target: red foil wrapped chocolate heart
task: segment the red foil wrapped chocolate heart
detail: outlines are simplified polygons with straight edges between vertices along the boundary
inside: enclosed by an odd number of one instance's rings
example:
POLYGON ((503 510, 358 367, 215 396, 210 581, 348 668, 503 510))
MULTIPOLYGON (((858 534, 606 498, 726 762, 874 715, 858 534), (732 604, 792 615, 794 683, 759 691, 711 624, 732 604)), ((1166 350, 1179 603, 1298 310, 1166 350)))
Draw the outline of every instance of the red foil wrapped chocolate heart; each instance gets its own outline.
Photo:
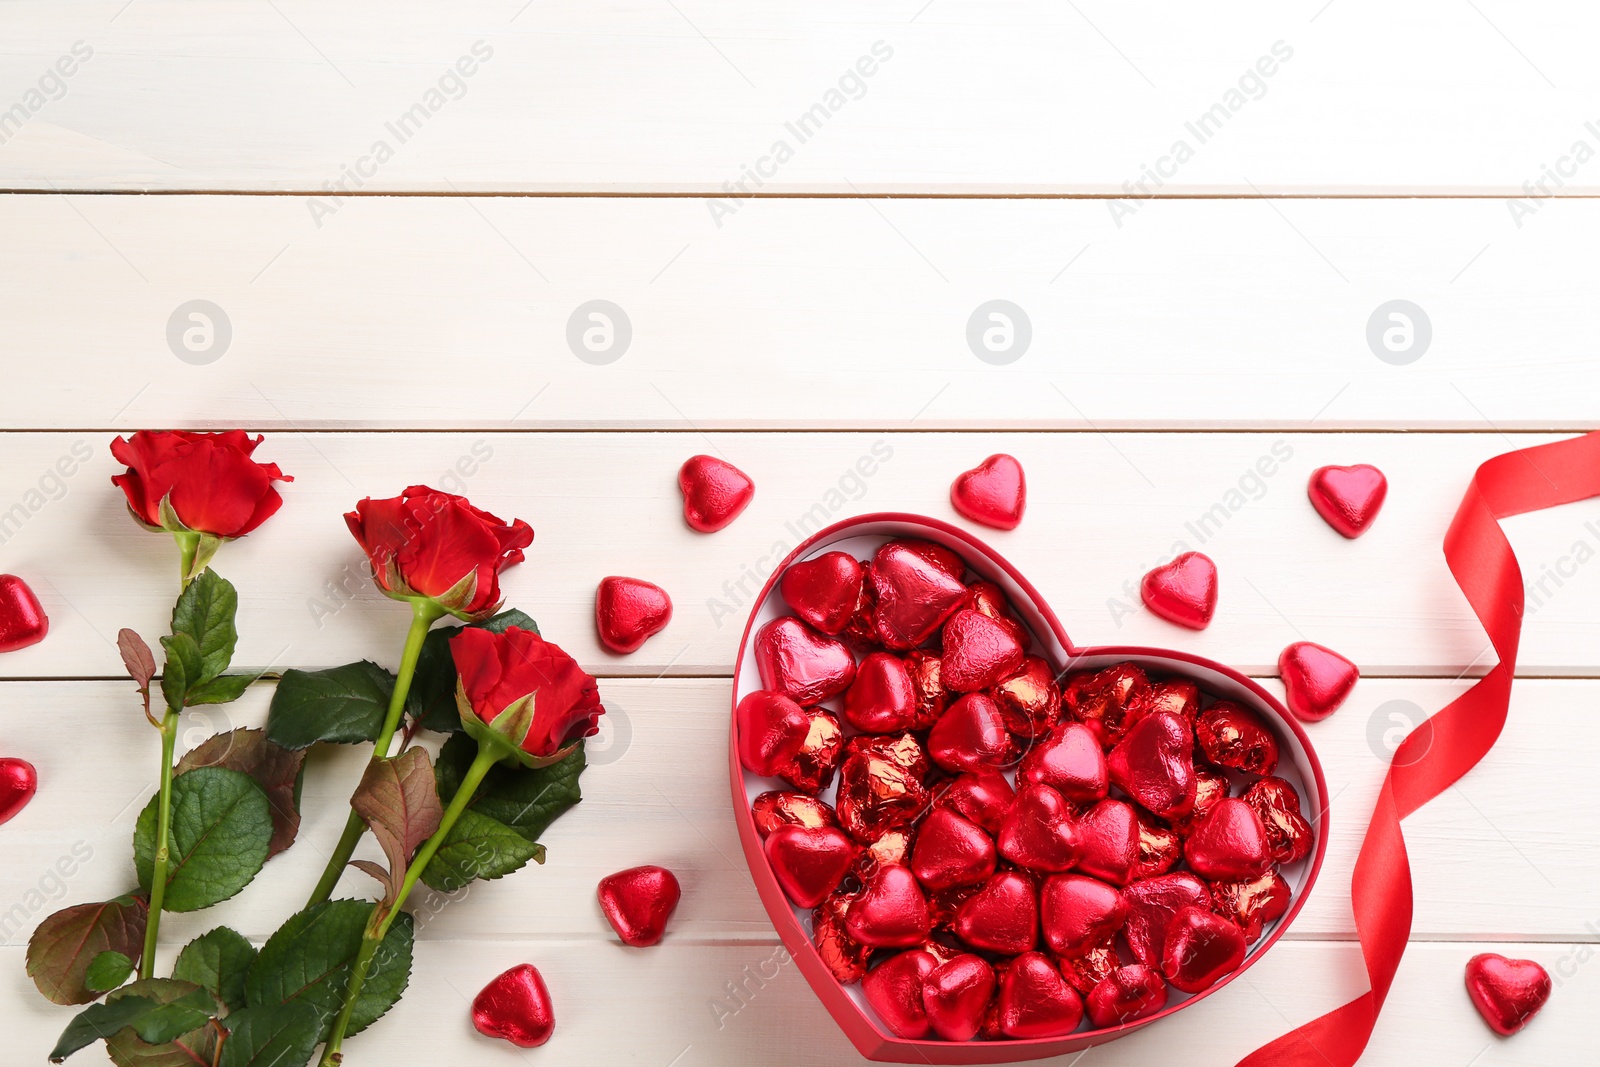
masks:
POLYGON ((819 828, 838 825, 833 810, 829 805, 813 796, 795 791, 772 790, 758 795, 752 804, 752 816, 758 833, 764 838, 780 826, 791 825, 819 828))
POLYGON ((1128 908, 1118 888, 1096 879, 1076 874, 1057 874, 1046 879, 1040 890, 1040 921, 1045 943, 1058 955, 1071 956, 1105 942, 1121 930, 1127 920, 1128 908))
POLYGON ((974 610, 994 620, 1005 628, 1026 648, 1031 638, 1022 623, 1013 612, 1004 592, 994 582, 979 580, 968 585, 960 606, 964 609, 974 610))
POLYGON ((904 664, 915 695, 914 729, 929 729, 942 716, 948 705, 949 693, 942 685, 940 657, 918 650, 913 650, 905 656, 904 664))
POLYGON ((961 775, 940 792, 937 803, 949 807, 992 834, 998 833, 1015 795, 1013 786, 1005 776, 996 770, 982 770, 961 775))
POLYGON ((658 866, 646 865, 625 870, 605 877, 598 884, 597 895, 603 913, 624 944, 636 947, 653 946, 661 941, 668 921, 682 896, 678 880, 671 871, 658 866))
POLYGON ((0 574, 0 653, 15 651, 39 643, 48 634, 49 620, 35 594, 23 579, 14 575, 0 574))
POLYGON ((1066 871, 1077 863, 1081 855, 1072 808, 1059 793, 1047 786, 1034 784, 1019 789, 997 836, 997 847, 1000 854, 1012 862, 1029 870, 1046 873, 1066 871))
POLYGON ((1129 725, 1138 719, 1150 714, 1165 713, 1177 716, 1192 727, 1201 707, 1200 690, 1197 683, 1187 680, 1165 680, 1153 683, 1130 699, 1127 716, 1129 725))
POLYGON ((838 719, 830 712, 820 708, 809 711, 807 731, 797 754, 778 771, 778 776, 798 790, 814 794, 826 788, 832 781, 843 752, 843 731, 838 719))
POLYGON ((968 693, 957 699, 934 725, 928 737, 928 754, 937 765, 951 772, 975 772, 1007 765, 1014 757, 1014 746, 998 705, 986 693, 968 693))
POLYGON ((1076 825, 1080 854, 1077 868, 1083 873, 1117 885, 1127 884, 1140 858, 1140 827, 1137 814, 1132 806, 1122 801, 1108 798, 1095 804, 1077 818, 1076 825))
POLYGON ((1020 524, 1026 507, 1026 482, 1022 467, 1015 458, 1007 454, 994 454, 975 467, 959 475, 952 484, 950 494, 951 502, 956 511, 971 521, 1000 530, 1013 530, 1020 524))
POLYGON ((992 618, 977 611, 963 608, 955 612, 944 624, 942 635, 941 677, 944 685, 953 691, 967 693, 988 689, 1014 673, 1023 665, 1024 648, 1013 632, 992 618))
POLYGON ((1043 658, 1028 655, 1019 669, 994 687, 991 694, 999 706, 1007 729, 1022 739, 1032 739, 1049 731, 1061 717, 1061 694, 1054 678, 1054 671, 1043 658))
POLYGON ((920 781, 926 778, 930 769, 927 752, 915 735, 908 733, 896 736, 856 735, 846 740, 845 747, 847 756, 862 754, 878 757, 892 761, 909 772, 920 781))
POLYGON ((1223 767, 1261 775, 1271 775, 1277 766, 1279 751, 1275 736, 1255 714, 1232 701, 1219 700, 1210 707, 1202 711, 1195 721, 1194 736, 1199 748, 1208 760, 1223 767))
POLYGON ((1248 952, 1244 937, 1237 925, 1202 906, 1190 906, 1178 911, 1167 928, 1162 954, 1162 974, 1175 988, 1188 993, 1202 992, 1239 967, 1248 952))
POLYGON ((1510 1036, 1526 1026, 1547 1002, 1552 990, 1551 977, 1536 961, 1511 959, 1494 953, 1483 953, 1468 960, 1465 973, 1467 990, 1474 1005, 1491 1028, 1501 1036, 1510 1036))
POLYGON ((844 718, 853 726, 866 733, 891 733, 903 731, 913 726, 917 716, 917 694, 902 659, 890 652, 871 652, 857 665, 855 678, 845 696, 844 718))
POLYGON ((1168 998, 1168 987, 1161 975, 1154 969, 1141 964, 1130 964, 1115 969, 1093 988, 1086 1000, 1087 1011, 1093 1025, 1101 1028, 1119 1026, 1159 1011, 1165 1006, 1168 998))
POLYGON ((1166 821, 1142 811, 1137 811, 1139 826, 1138 858, 1129 875, 1129 882, 1146 879, 1168 872, 1182 859, 1183 839, 1166 821))
POLYGON ((855 660, 848 647, 839 640, 816 633, 794 616, 785 616, 770 621, 757 632, 755 643, 756 664, 765 689, 777 691, 804 705, 818 704, 845 691, 854 679, 856 670, 855 660))
POLYGON ((928 794, 918 777, 900 761, 883 751, 856 751, 847 756, 840 767, 835 807, 840 824, 854 839, 865 844, 875 840, 888 830, 909 826, 927 806, 928 794))
POLYGON ((1076 722, 1063 722, 1056 726, 1044 740, 1036 742, 1024 756, 1017 773, 1018 784, 1036 784, 1049 786, 1073 803, 1088 804, 1106 796, 1109 784, 1107 759, 1094 735, 1086 725, 1076 722))
POLYGON ((1078 995, 1064 980, 1059 970, 1042 953, 1028 952, 1014 959, 1002 974, 998 997, 999 1030, 1006 1036, 1021 1039, 1052 1037, 1072 1033, 1083 1017, 1083 1005, 1078 995))
POLYGON ((1220 768, 1196 762, 1196 792, 1194 804, 1185 815, 1171 819, 1173 828, 1181 835, 1187 836, 1219 801, 1228 797, 1231 786, 1225 771, 1220 768))
POLYGON ((1359 670, 1353 662, 1331 649, 1305 640, 1287 646, 1280 655, 1278 665, 1286 690, 1286 704, 1291 712, 1303 721, 1314 722, 1327 718, 1343 704, 1359 677, 1359 670))
POLYGON ((864 590, 867 568, 852 555, 841 551, 831 551, 812 559, 793 564, 784 572, 780 581, 780 591, 785 601, 798 617, 823 634, 836 636, 842 633, 858 613, 867 607, 864 590))
POLYGON ((1252 784, 1241 797, 1254 811, 1263 822, 1274 861, 1281 864, 1293 863, 1310 853, 1313 842, 1312 828, 1303 815, 1298 794, 1293 785, 1282 778, 1266 777, 1252 784))
POLYGON ((967 592, 961 580, 965 563, 950 550, 926 541, 896 540, 882 545, 874 555, 869 574, 876 597, 874 618, 878 640, 888 649, 903 651, 921 645, 958 609, 967 592))
POLYGON ((957 912, 953 926, 955 934, 966 944, 974 949, 1014 956, 1035 947, 1038 935, 1038 908, 1033 881, 1017 871, 1002 871, 992 876, 979 890, 964 901, 957 912))
POLYGON ((1325 466, 1313 471, 1308 484, 1308 496, 1314 508, 1332 528, 1347 538, 1359 537, 1374 521, 1386 498, 1387 482, 1382 472, 1373 465, 1360 464, 1352 466, 1325 466))
POLYGON ((1239 926, 1247 941, 1252 943, 1260 937, 1265 928, 1286 913, 1290 903, 1291 893, 1287 882, 1274 870, 1248 881, 1214 882, 1209 885, 1213 910, 1239 926))
POLYGON ((904 1038, 919 1038, 927 1036, 932 1030, 924 1004, 923 991, 924 981, 941 963, 930 952, 919 950, 911 950, 894 955, 868 972, 862 981, 862 991, 867 1001, 892 1032, 904 1038))
POLYGON ((612 652, 627 654, 636 651, 650 637, 664 629, 672 617, 672 603, 667 593, 658 586, 639 579, 611 575, 600 582, 596 592, 595 615, 597 631, 603 645, 612 652))
POLYGON ((29 762, 18 758, 8 757, 0 760, 0 825, 8 822, 25 808, 37 792, 37 772, 29 762))
POLYGON ((950 1041, 969 1041, 978 1033, 995 991, 996 982, 994 971, 990 964, 976 955, 963 954, 936 968, 926 979, 923 986, 924 1007, 931 1027, 940 1037, 950 1041))
POLYGON ((739 758, 744 767, 756 775, 771 776, 779 773, 800 753, 810 728, 810 719, 803 708, 783 694, 764 690, 749 693, 739 704, 735 712, 736 733, 739 758))
POLYGON ((932 891, 982 883, 994 872, 997 858, 994 843, 981 827, 952 810, 938 807, 928 814, 919 827, 910 865, 920 882, 932 891))
POLYGON ((730 524, 748 505, 753 497, 754 483, 746 474, 726 461, 706 455, 695 455, 685 462, 679 470, 678 481, 682 495, 685 521, 694 530, 705 533, 718 531, 730 524))
POLYGON ((829 827, 784 826, 773 831, 763 842, 765 856, 783 890, 792 901, 803 908, 814 908, 827 898, 850 871, 858 850, 856 843, 839 830, 829 827))
POLYGON ((1114 938, 1072 955, 1058 956, 1057 962, 1064 979, 1082 996, 1086 996, 1119 965, 1119 961, 1114 938))
POLYGON ((887 831, 875 840, 865 845, 858 855, 853 871, 856 877, 864 882, 870 879, 880 867, 887 865, 909 866, 913 836, 909 828, 898 828, 887 831))
POLYGON ((866 883, 858 899, 852 903, 846 915, 846 932, 859 943, 877 948, 914 946, 923 941, 929 933, 931 920, 927 900, 913 873, 906 866, 888 865, 879 868, 866 883))
POLYGON ((1151 812, 1161 817, 1180 816, 1192 810, 1197 793, 1197 782, 1191 733, 1182 719, 1165 713, 1146 716, 1133 725, 1107 756, 1110 781, 1151 812))
POLYGON ((1175 872, 1131 883, 1122 892, 1128 907, 1128 918, 1123 932, 1129 947, 1137 962, 1160 969, 1169 925, 1178 912, 1189 907, 1210 908, 1209 890, 1198 878, 1187 872, 1175 872))
POLYGON ((1272 856, 1265 829, 1255 811, 1241 798, 1224 798, 1216 803, 1185 841, 1184 855, 1190 867, 1202 878, 1213 881, 1236 881, 1253 879, 1265 873, 1272 864, 1272 856))
POLYGON ((485 986, 473 1000, 471 1010, 474 1027, 484 1035, 505 1040, 520 1048, 537 1047, 547 1042, 554 1031, 555 1021, 549 992, 539 972, 530 964, 521 964, 502 973, 485 986))
POLYGON ((1076 674, 1068 678, 1062 688, 1062 702, 1067 715, 1087 726, 1104 749, 1118 742, 1131 724, 1129 717, 1130 709, 1137 706, 1148 686, 1148 680, 1143 670, 1131 663, 1122 663, 1091 673, 1076 674))
POLYGON ((1199 630, 1208 626, 1214 614, 1217 600, 1217 572, 1214 562, 1202 553, 1187 552, 1177 556, 1174 560, 1147 573, 1141 582, 1141 597, 1146 606, 1157 615, 1184 627, 1199 630))
POLYGON ((867 971, 867 962, 872 949, 855 941, 845 929, 845 916, 858 894, 837 892, 830 896, 811 912, 811 938, 819 956, 836 981, 846 986, 861 980, 867 971))

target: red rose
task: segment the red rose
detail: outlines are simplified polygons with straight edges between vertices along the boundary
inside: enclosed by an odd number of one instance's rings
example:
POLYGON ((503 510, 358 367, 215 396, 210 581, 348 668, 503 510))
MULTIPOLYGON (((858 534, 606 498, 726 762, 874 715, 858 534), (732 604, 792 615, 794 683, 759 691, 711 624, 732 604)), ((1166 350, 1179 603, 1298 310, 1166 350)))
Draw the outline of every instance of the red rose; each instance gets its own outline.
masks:
POLYGON ((499 572, 524 559, 522 549, 533 543, 534 533, 528 524, 518 518, 509 526, 496 516, 472 506, 465 498, 422 486, 411 486, 397 498, 363 500, 344 519, 369 558, 377 585, 394 599, 431 598, 453 614, 469 620, 491 615, 500 604, 499 572))
POLYGON ((252 532, 280 508, 282 501, 272 482, 293 480, 273 464, 261 464, 250 457, 263 438, 251 438, 240 429, 217 433, 174 431, 137 431, 130 439, 116 438, 110 446, 114 457, 129 467, 125 473, 113 476, 112 482, 124 491, 132 515, 149 528, 232 539, 252 532))
POLYGON ((582 670, 572 657, 534 632, 511 626, 499 634, 479 628, 464 627, 450 641, 451 653, 459 675, 457 700, 465 729, 478 740, 516 749, 520 761, 531 766, 547 765, 565 757, 576 742, 597 732, 599 717, 604 713, 595 679, 582 670))

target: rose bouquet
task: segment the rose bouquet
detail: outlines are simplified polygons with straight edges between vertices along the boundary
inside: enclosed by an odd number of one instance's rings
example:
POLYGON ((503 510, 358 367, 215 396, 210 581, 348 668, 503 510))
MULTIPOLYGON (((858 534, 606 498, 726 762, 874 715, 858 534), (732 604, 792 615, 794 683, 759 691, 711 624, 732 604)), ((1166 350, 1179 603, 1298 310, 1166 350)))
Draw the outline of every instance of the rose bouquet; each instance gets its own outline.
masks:
POLYGON ((603 712, 595 681, 518 610, 501 611, 499 577, 534 540, 531 528, 519 519, 509 524, 454 495, 414 485, 392 500, 363 500, 345 517, 383 594, 410 605, 412 616, 396 673, 368 660, 318 671, 286 670, 276 684, 266 727, 220 733, 178 758, 176 739, 184 709, 236 700, 258 678, 229 671, 236 643, 237 593, 210 565, 223 544, 258 529, 283 503, 273 483, 291 481, 277 466, 251 458, 262 440, 242 433, 140 432, 111 446, 128 470, 114 478, 141 526, 170 533, 179 547, 181 584, 158 676, 155 653, 132 629, 120 631, 118 648, 161 745, 160 788, 137 819, 133 845, 137 886, 114 900, 72 906, 42 921, 30 940, 26 968, 42 994, 59 1005, 89 1005, 70 1022, 50 1057, 55 1063, 100 1040, 122 1067, 199 1063, 208 1067, 305 1067, 318 1052, 325 1067, 342 1062, 344 1042, 391 1009, 410 981, 413 923, 404 906, 419 881, 446 893, 544 861, 543 830, 579 800, 584 744, 603 712), (154 974, 161 915, 207 908, 240 893, 269 860, 296 840, 305 751, 318 743, 373 745, 370 762, 352 798, 345 830, 308 900, 259 949, 229 927, 219 926, 181 948, 170 976, 154 974), (377 880, 376 900, 333 897, 347 865, 377 880), (351 859, 369 829, 384 859, 351 859), (418 741, 425 732, 444 736, 435 756, 418 741))

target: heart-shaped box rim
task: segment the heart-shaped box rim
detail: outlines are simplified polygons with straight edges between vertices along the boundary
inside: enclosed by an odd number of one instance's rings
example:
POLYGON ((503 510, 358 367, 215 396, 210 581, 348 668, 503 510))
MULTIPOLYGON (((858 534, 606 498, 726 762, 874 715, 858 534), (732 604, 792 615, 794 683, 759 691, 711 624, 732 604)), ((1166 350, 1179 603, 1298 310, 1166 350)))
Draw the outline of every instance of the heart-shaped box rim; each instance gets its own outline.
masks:
POLYGON ((1001 574, 1025 596, 1027 603, 1012 606, 1038 620, 1024 618, 1037 641, 1053 638, 1067 661, 1059 667, 1062 674, 1084 659, 1136 660, 1155 659, 1179 663, 1220 676, 1251 695, 1257 705, 1272 712, 1274 732, 1293 736, 1302 774, 1308 769, 1317 791, 1313 823, 1314 846, 1300 886, 1286 912, 1263 939, 1252 945, 1242 965, 1207 989, 1151 1015, 1119 1027, 1081 1031, 1060 1037, 959 1042, 902 1038, 885 1030, 828 970, 767 863, 751 811, 746 772, 738 758, 733 715, 730 711, 728 755, 735 821, 751 875, 764 908, 785 947, 832 1018, 862 1055, 876 1062, 963 1064, 1018 1062, 1076 1052, 1142 1029, 1212 995, 1246 972, 1276 944, 1300 912, 1319 875, 1327 847, 1327 787, 1322 765, 1303 727, 1271 692, 1230 666, 1191 653, 1143 646, 1075 646, 1048 602, 1006 558, 967 531, 939 519, 911 513, 881 512, 847 518, 817 531, 790 551, 777 565, 753 601, 740 641, 732 683, 732 705, 736 707, 756 622, 788 567, 838 540, 882 534, 952 543, 972 570, 993 581, 1001 574), (994 568, 990 575, 975 560, 994 568), (876 525, 903 529, 865 529, 876 525))

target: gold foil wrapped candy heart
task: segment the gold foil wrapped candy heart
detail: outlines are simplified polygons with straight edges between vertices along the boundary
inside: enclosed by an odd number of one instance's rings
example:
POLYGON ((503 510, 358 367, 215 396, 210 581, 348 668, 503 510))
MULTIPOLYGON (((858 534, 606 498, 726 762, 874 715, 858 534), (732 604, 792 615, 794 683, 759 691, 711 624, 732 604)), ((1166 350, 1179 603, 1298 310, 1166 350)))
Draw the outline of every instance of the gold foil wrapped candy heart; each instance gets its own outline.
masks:
POLYGON ((1308 854, 1313 844, 1312 828, 1302 813, 1299 796, 1293 785, 1282 778, 1266 777, 1252 784, 1241 797, 1263 821, 1274 861, 1281 864, 1294 863, 1308 854))
POLYGON ((809 713, 807 731, 800 748, 793 758, 778 771, 778 776, 799 791, 814 794, 830 786, 844 750, 843 728, 832 713, 822 709, 812 709, 809 713))

